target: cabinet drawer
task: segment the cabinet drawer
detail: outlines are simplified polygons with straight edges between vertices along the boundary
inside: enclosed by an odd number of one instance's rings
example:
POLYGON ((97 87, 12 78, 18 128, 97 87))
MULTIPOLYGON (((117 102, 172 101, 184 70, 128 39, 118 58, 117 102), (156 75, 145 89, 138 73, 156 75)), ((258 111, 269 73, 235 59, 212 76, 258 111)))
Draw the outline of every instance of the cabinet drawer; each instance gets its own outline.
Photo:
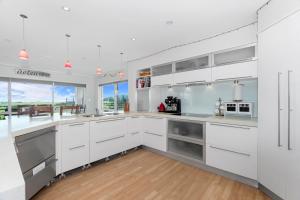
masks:
POLYGON ((62 172, 68 171, 84 165, 89 163, 89 145, 84 143, 83 143, 80 145, 73 146, 67 147, 65 146, 62 150, 62 172))
POLYGON ((95 141, 91 142, 91 147, 90 151, 91 155, 91 162, 93 162, 110 156, 121 152, 125 150, 125 145, 124 147, 125 139, 125 135, 118 135, 120 136, 116 136, 103 140, 95 141))
POLYGON ((89 138, 89 123, 72 123, 74 124, 63 125, 62 128, 62 142, 63 146, 67 148, 71 148, 75 146, 86 145, 88 144, 89 138))
POLYGON ((140 132, 141 128, 141 124, 142 120, 140 117, 128 117, 127 120, 127 133, 133 133, 140 132))
POLYGON ((135 131, 137 132, 133 132, 127 133, 126 138, 126 148, 127 150, 133 148, 134 148, 141 145, 142 143, 142 136, 141 132, 135 131))
POLYGON ((227 148, 249 153, 257 153, 257 128, 254 127, 240 126, 226 124, 214 123, 210 123, 207 125, 206 134, 206 143, 211 145, 222 146, 227 148))
POLYGON ((121 118, 119 119, 111 119, 98 121, 92 122, 90 123, 91 135, 91 141, 97 141, 99 140, 112 138, 112 137, 121 135, 126 133, 126 129, 125 118, 121 118))
POLYGON ((143 134, 143 144, 148 147, 162 151, 165 151, 166 153, 166 135, 158 134, 152 132, 148 132, 146 130, 143 134))
POLYGON ((165 137, 167 130, 167 120, 164 118, 146 117, 145 116, 144 131, 146 132, 155 133, 155 134, 164 135, 165 137))
POLYGON ((241 152, 234 150, 221 146, 217 146, 207 145, 206 150, 206 164, 213 167, 226 171, 246 177, 252 179, 257 180, 257 154, 250 154, 243 152, 241 152))

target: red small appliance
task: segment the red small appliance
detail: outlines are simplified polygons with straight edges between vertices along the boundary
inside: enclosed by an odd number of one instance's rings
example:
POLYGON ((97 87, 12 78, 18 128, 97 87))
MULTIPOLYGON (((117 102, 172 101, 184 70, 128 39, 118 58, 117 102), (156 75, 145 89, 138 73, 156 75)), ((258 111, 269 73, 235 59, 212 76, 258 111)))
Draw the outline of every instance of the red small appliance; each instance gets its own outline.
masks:
POLYGON ((164 104, 162 103, 161 103, 158 108, 158 111, 161 112, 165 112, 166 109, 164 104))

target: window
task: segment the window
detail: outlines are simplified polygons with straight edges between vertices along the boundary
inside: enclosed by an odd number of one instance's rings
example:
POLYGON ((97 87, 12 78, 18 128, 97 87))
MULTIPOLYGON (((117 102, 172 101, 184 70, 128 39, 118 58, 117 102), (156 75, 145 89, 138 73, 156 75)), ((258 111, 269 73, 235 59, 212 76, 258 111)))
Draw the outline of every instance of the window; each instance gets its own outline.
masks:
POLYGON ((102 104, 103 112, 113 112, 115 109, 115 84, 110 84, 106 85, 103 85, 102 90, 103 97, 102 100, 102 104))
POLYGON ((128 82, 121 82, 117 83, 117 107, 118 111, 124 111, 125 104, 128 100, 128 82))
POLYGON ((128 101, 128 82, 116 82, 118 83, 114 83, 106 84, 101 86, 102 94, 102 99, 101 97, 102 103, 101 101, 102 111, 105 112, 123 112, 124 110, 125 103, 128 101))
POLYGON ((1 81, 0 79, 0 119, 2 114, 2 116, 4 115, 8 115, 8 82, 6 81, 1 81))
POLYGON ((30 114, 30 110, 32 106, 43 106, 48 107, 48 110, 50 110, 50 106, 52 106, 52 85, 51 83, 47 84, 31 82, 11 82, 11 100, 12 114, 22 115, 26 115, 30 114))
POLYGON ((65 113, 76 112, 76 107, 78 112, 85 109, 84 104, 84 93, 85 87, 81 86, 70 85, 62 84, 55 84, 54 89, 54 112, 56 113, 60 112, 65 113))
POLYGON ((66 111, 70 110, 72 114, 85 112, 85 90, 86 86, 82 84, 70 84, 62 83, 37 81, 33 80, 9 79, 10 78, 4 79, 4 78, 0 80, 0 116, 1 118, 4 112, 4 115, 25 115, 36 116, 53 115, 54 113, 58 113, 62 114, 61 110, 66 111))

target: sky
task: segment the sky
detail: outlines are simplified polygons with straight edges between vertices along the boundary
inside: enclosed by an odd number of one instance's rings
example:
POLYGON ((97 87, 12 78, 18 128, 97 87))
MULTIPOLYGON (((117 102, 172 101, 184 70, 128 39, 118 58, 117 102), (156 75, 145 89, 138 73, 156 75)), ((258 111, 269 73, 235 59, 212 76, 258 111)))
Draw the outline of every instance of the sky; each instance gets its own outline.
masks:
MULTIPOLYGON (((52 102, 52 85, 44 84, 30 83, 12 82, 12 102, 47 102, 52 102)), ((76 88, 73 86, 55 86, 54 94, 55 100, 55 102, 65 102, 68 97, 68 101, 72 101, 75 96, 76 92, 76 88)), ((0 102, 7 102, 8 100, 7 92, 8 86, 7 82, 0 82, 0 102)))
MULTIPOLYGON (((52 85, 46 84, 28 83, 16 82, 12 82, 12 102, 43 102, 47 103, 52 102, 52 85)), ((72 86, 55 86, 54 90, 54 94, 55 102, 65 102, 66 98, 71 101, 75 99, 76 93, 76 87, 72 86)), ((8 97, 7 92, 8 86, 7 82, 0 82, 0 102, 7 102, 8 97)), ((114 97, 114 85, 110 84, 103 87, 104 98, 107 97, 114 97)), ((128 95, 128 82, 122 82, 118 83, 119 95, 128 95)))
MULTIPOLYGON (((103 96, 104 98, 109 97, 114 97, 114 84, 107 84, 109 85, 104 85, 103 88, 103 96)), ((121 82, 119 83, 118 84, 118 94, 121 95, 127 95, 128 93, 128 82, 121 82)))

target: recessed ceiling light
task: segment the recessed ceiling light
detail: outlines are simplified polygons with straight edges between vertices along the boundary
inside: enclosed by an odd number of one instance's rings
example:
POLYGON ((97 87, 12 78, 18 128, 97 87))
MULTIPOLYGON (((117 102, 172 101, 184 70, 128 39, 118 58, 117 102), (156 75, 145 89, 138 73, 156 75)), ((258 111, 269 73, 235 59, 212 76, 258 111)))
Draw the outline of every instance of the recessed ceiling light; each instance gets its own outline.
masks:
POLYGON ((66 6, 62 6, 62 9, 65 11, 70 12, 72 10, 70 8, 66 6))
POLYGON ((167 22, 166 20, 166 25, 173 25, 174 21, 170 20, 168 20, 167 22))
POLYGON ((133 41, 135 41, 137 39, 133 37, 133 38, 130 39, 133 41))

